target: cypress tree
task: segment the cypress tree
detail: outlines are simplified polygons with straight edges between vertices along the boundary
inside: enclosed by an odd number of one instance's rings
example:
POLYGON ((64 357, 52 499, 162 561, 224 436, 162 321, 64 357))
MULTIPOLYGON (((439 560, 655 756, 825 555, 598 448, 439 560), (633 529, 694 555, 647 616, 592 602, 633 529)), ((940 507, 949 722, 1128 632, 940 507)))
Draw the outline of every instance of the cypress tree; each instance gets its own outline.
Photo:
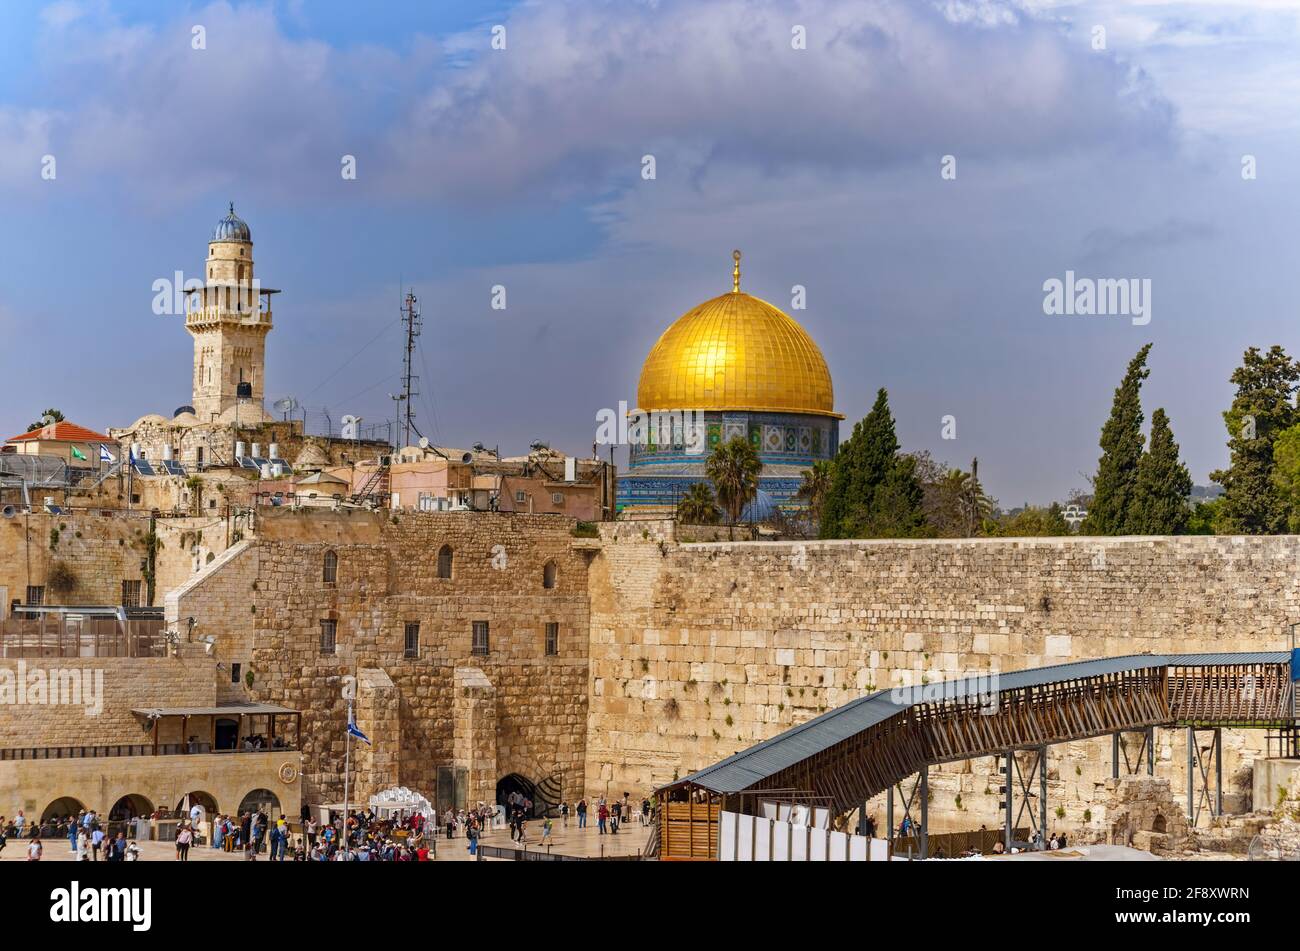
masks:
POLYGON ((834 470, 823 511, 820 538, 865 537, 901 537, 918 533, 925 523, 921 502, 923 494, 916 472, 916 460, 899 456, 899 446, 886 390, 882 388, 867 416, 856 424, 852 435, 840 448, 834 460, 834 470))
POLYGON ((1179 461, 1179 446, 1175 441, 1165 411, 1160 407, 1153 412, 1149 448, 1140 460, 1134 502, 1130 510, 1128 531, 1135 534, 1160 535, 1180 534, 1186 529, 1190 513, 1189 497, 1192 489, 1192 479, 1186 466, 1179 461))
POLYGON ((1253 346, 1245 352, 1242 365, 1233 372, 1231 379, 1237 389, 1232 405, 1223 415, 1229 436, 1230 468, 1211 473, 1211 479, 1225 487, 1220 502, 1217 529, 1225 533, 1272 534, 1286 531, 1289 506, 1274 484, 1274 442, 1281 433, 1300 422, 1293 398, 1300 376, 1300 365, 1287 356, 1282 347, 1275 345, 1265 354, 1253 346))
POLYGON ((1141 430, 1143 418, 1140 402, 1140 388, 1149 373, 1145 362, 1152 346, 1148 343, 1133 358, 1119 387, 1115 390, 1111 413, 1102 430, 1100 444, 1103 451, 1093 485, 1094 498, 1082 528, 1082 534, 1107 535, 1127 534, 1134 530, 1129 519, 1138 477, 1138 465, 1142 456, 1144 439, 1141 430))

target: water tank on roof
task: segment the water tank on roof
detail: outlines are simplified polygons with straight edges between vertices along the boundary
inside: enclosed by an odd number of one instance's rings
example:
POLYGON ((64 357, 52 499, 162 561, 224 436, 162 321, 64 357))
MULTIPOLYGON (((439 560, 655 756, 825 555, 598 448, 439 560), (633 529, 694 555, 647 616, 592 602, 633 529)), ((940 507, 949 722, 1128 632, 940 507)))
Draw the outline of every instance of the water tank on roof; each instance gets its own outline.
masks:
POLYGON ((252 442, 252 456, 255 458, 261 458, 261 444, 258 442, 252 442))
POLYGON ((244 457, 246 454, 245 450, 247 445, 242 441, 236 441, 235 448, 235 453, 236 457, 244 457))
POLYGON ((264 462, 260 468, 260 477, 264 479, 272 479, 272 467, 270 463, 264 462))
POLYGON ((279 445, 275 441, 269 444, 269 457, 273 459, 280 458, 279 445))

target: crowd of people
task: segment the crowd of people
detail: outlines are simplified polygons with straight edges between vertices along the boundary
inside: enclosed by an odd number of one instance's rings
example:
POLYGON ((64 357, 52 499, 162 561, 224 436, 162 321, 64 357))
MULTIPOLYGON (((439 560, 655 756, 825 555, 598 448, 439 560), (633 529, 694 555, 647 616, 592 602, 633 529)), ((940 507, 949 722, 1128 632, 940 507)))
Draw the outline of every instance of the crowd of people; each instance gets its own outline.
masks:
MULTIPOLYGON (((534 802, 523 793, 513 792, 500 804, 477 803, 474 808, 381 817, 368 807, 332 815, 330 822, 322 822, 304 805, 300 822, 291 826, 285 816, 269 817, 264 807, 238 814, 219 814, 209 817, 198 803, 177 818, 158 811, 150 819, 178 818, 175 827, 175 859, 186 863, 192 848, 202 846, 242 854, 246 860, 295 861, 430 861, 436 857, 437 838, 464 839, 468 853, 477 855, 480 840, 489 830, 508 828, 512 844, 529 846, 529 823, 536 818, 534 802)), ((0 815, 0 858, 10 839, 25 839, 28 861, 40 861, 48 840, 64 838, 78 861, 138 861, 141 852, 130 831, 130 822, 115 821, 116 831, 110 831, 107 822, 92 809, 35 825, 19 810, 11 820, 0 815)), ((567 829, 573 819, 578 829, 585 829, 592 814, 600 835, 616 833, 636 816, 644 827, 653 819, 650 799, 642 798, 638 811, 626 791, 621 798, 600 797, 590 804, 584 797, 571 807, 567 800, 558 806, 558 820, 551 815, 540 816, 541 844, 547 846, 558 823, 567 829)))

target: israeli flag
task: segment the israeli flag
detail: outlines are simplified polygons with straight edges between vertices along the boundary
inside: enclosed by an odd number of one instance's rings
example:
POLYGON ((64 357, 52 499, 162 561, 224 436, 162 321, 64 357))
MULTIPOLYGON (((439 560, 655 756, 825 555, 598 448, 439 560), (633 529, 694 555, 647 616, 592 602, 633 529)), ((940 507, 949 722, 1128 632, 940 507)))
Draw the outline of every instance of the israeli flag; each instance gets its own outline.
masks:
POLYGON ((360 730, 356 724, 354 714, 350 719, 347 728, 347 733, 353 737, 364 742, 368 745, 372 745, 370 739, 360 730))
POLYGON ((99 457, 101 462, 112 463, 115 461, 113 456, 104 444, 99 444, 99 457))

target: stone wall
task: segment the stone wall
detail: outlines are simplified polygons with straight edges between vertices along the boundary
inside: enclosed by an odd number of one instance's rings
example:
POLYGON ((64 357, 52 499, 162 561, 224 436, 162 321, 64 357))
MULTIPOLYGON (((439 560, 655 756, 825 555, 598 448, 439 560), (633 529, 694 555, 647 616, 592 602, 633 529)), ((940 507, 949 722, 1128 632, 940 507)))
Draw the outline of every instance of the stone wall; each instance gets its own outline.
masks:
MULTIPOLYGON (((94 658, 0 659, 0 749, 11 748, 153 743, 144 721, 130 712, 134 709, 169 706, 207 706, 215 702, 211 660, 204 656, 153 658, 94 658), (39 683, 59 683, 61 679, 69 685, 56 691, 65 702, 54 703, 55 691, 49 688, 38 699, 31 689, 39 683), (22 700, 13 691, 20 684, 28 684, 22 700), (79 694, 71 693, 72 682, 78 682, 79 694)), ((180 735, 160 735, 160 742, 180 743, 180 735)))
MULTIPOLYGON (((1120 654, 1275 649, 1285 646, 1285 624, 1300 617, 1300 537, 1081 538, 677 544, 671 525, 633 522, 602 527, 603 548, 591 566, 591 677, 586 781, 588 795, 648 791, 877 688, 1120 654)), ((935 829, 999 825, 997 763, 988 757, 931 772, 935 829)), ((1108 738, 1052 748, 1049 766, 1053 824, 1078 827, 1111 773, 1108 738)), ((1250 808, 1250 764, 1263 747, 1262 733, 1226 731, 1224 776, 1229 809, 1250 808)), ((1169 778, 1175 791, 1183 790, 1184 731, 1157 731, 1157 774, 1169 778)))
MULTIPOLYGON (((576 797, 582 790, 586 733, 588 614, 586 542, 571 537, 574 521, 556 516, 468 513, 272 512, 258 515, 255 537, 218 559, 168 603, 168 617, 199 617, 199 631, 219 634, 215 657, 248 664, 254 675, 248 697, 303 710, 304 796, 315 803, 342 799, 345 708, 340 691, 343 676, 366 669, 381 671, 394 683, 400 733, 396 777, 378 768, 357 798, 397 781, 435 799, 438 767, 455 765, 454 672, 457 667, 478 667, 497 697, 496 779, 516 772, 535 783, 560 773, 565 796, 576 797), (486 655, 473 652, 472 622, 488 621, 489 643, 486 655), (452 578, 438 578, 438 552, 444 544, 452 547, 452 578), (335 623, 336 652, 321 653, 322 620, 335 623), (545 654, 545 623, 559 624, 558 652, 545 654), (404 632, 408 623, 419 624, 418 648, 407 657, 404 632), (327 551, 338 557, 335 581, 324 581, 323 563, 327 551), (553 560, 557 568, 554 588, 544 588, 544 566, 553 560)), ((359 707, 358 726, 370 732, 359 707)))
MULTIPOLYGON (((123 596, 123 581, 141 581, 141 602, 147 602, 146 563, 150 520, 148 511, 88 511, 77 509, 57 515, 36 511, 0 521, 0 616, 7 617, 13 600, 26 601, 27 585, 45 586, 44 604, 121 605, 123 596), (55 582, 60 575, 71 585, 65 587, 55 582)), ((155 604, 161 604, 165 592, 192 575, 208 556, 225 550, 224 522, 218 518, 172 518, 155 520, 155 532, 161 544, 155 556, 155 604)))

